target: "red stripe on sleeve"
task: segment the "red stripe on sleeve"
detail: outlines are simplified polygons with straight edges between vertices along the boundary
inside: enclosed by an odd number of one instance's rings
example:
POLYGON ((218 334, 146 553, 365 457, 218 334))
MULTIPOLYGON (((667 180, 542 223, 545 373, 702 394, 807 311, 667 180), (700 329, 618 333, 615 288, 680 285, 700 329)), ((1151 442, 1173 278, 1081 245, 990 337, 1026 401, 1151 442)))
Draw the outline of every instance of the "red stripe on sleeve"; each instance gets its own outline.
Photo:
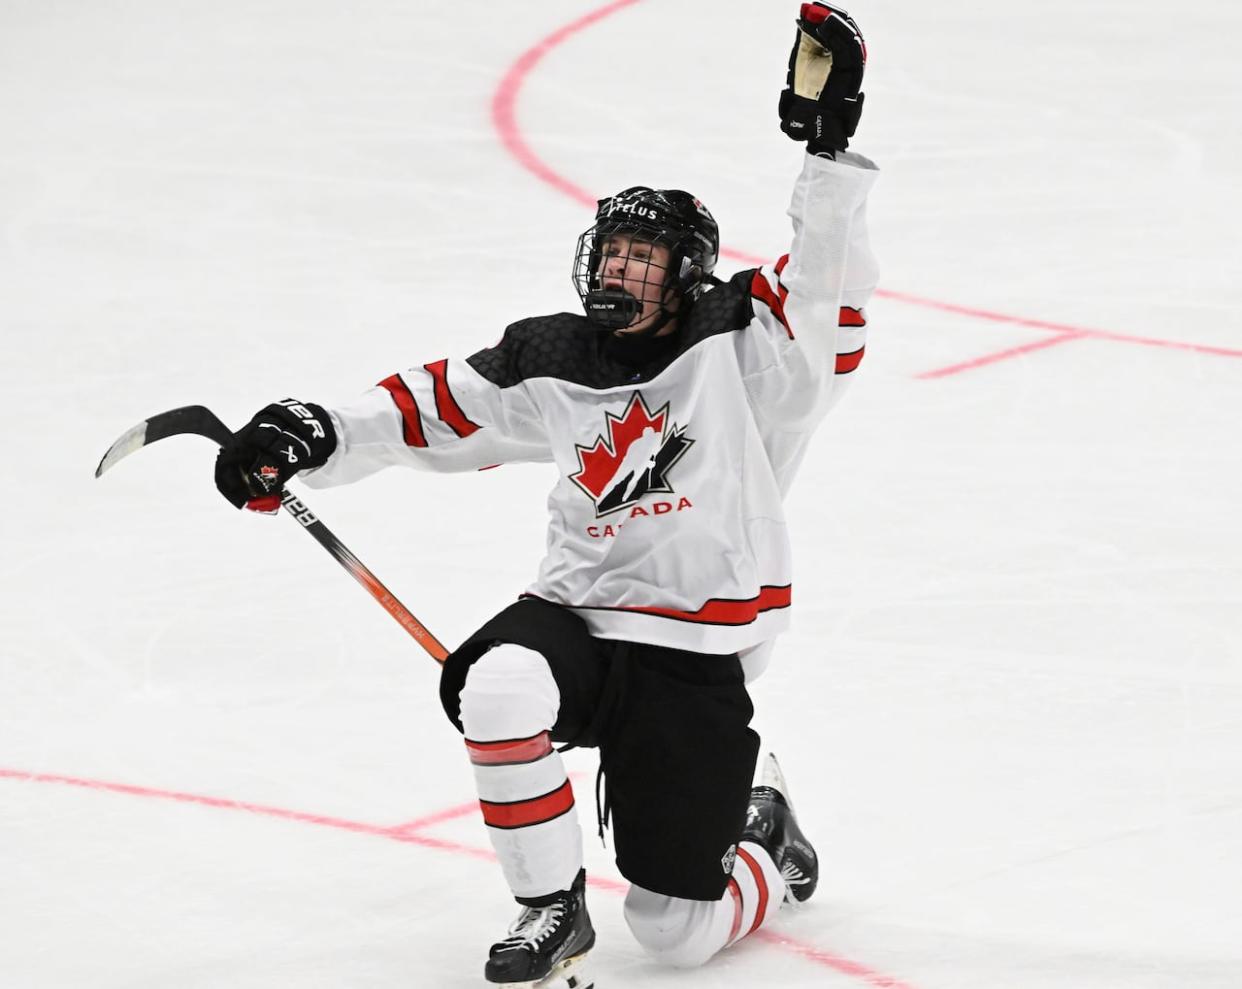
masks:
POLYGON ((516 764, 533 762, 550 754, 552 749, 549 733, 545 731, 527 739, 485 742, 478 742, 467 739, 465 743, 472 763, 476 765, 495 765, 516 764))
POLYGON ((769 900, 768 886, 761 867, 751 854, 740 846, 737 850, 737 856, 746 863, 752 874, 756 884, 759 898, 753 923, 746 936, 748 936, 758 929, 766 918, 766 913, 769 900))
POLYGON ((835 374, 845 374, 853 371, 859 366, 864 355, 865 347, 850 353, 837 355, 835 369, 835 374))
POLYGON ((463 438, 477 431, 480 427, 466 416, 452 395, 447 379, 447 359, 425 365, 425 369, 430 373, 433 379, 437 416, 453 430, 457 436, 463 438))
POLYGON ((867 324, 865 316, 862 310, 849 307, 841 306, 839 313, 839 326, 846 327, 865 327, 867 324))
POLYGON ((757 270, 752 278, 751 293, 754 298, 766 304, 786 330, 790 339, 795 338, 784 314, 782 301, 773 290, 761 271, 757 270))
POLYGON ((394 374, 379 383, 379 385, 389 391, 403 419, 403 433, 406 444, 413 447, 426 447, 427 443, 424 435, 421 418, 415 399, 399 374, 394 374))
POLYGON ((781 257, 777 262, 774 269, 777 276, 777 285, 779 297, 782 305, 782 310, 788 296, 788 290, 781 280, 780 277, 788 263, 790 255, 786 254, 781 257))
POLYGON ((503 829, 513 829, 541 824, 560 816, 573 807, 574 799, 571 783, 567 779, 561 786, 547 794, 527 800, 504 803, 499 803, 479 800, 485 822, 488 826, 503 829))

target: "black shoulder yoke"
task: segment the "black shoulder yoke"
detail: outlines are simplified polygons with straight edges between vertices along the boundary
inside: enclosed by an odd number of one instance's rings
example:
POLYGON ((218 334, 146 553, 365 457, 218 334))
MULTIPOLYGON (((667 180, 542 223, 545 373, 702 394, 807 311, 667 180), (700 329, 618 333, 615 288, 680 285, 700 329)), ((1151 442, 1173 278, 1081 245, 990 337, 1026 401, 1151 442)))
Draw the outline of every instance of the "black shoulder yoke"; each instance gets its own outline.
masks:
POLYGON ((466 361, 482 376, 501 388, 510 387, 531 378, 550 377, 600 390, 649 379, 657 375, 693 347, 716 334, 745 330, 754 316, 750 286, 754 270, 744 271, 697 299, 687 319, 677 332, 668 336, 633 340, 599 331, 583 314, 563 313, 522 319, 508 326, 499 344, 470 356, 466 361))

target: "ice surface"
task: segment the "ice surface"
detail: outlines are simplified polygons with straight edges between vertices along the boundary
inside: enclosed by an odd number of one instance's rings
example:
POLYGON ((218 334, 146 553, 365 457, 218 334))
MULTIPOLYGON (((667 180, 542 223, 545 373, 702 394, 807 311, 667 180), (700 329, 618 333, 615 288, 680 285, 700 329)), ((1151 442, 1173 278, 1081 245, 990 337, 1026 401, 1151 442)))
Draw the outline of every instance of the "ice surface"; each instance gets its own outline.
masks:
MULTIPOLYGON (((33 989, 478 986, 484 949, 513 913, 476 813, 462 745, 437 708, 434 664, 289 520, 236 515, 215 493, 204 440, 168 440, 93 479, 107 445, 148 414, 199 401, 233 424, 280 396, 338 402, 399 368, 479 349, 518 316, 573 307, 569 255, 590 210, 517 164, 492 128, 496 85, 524 51, 594 8, 558 0, 466 8, 451 4, 109 0, 71 5, 10 0, 0 5, 0 318, 6 351, 0 625, 0 985, 33 989)), ((868 104, 856 146, 883 165, 871 215, 887 296, 875 300, 867 361, 809 456, 789 504, 798 544, 794 626, 754 690, 765 743, 777 751, 825 867, 816 899, 697 973, 663 972, 642 959, 609 887, 591 893, 600 940, 592 974, 608 987, 903 986, 913 989, 1234 989, 1242 984, 1242 545, 1237 427, 1242 418, 1242 134, 1237 123, 1236 6, 1221 2, 1021 5, 905 1, 851 9, 869 36, 868 104)), ((567 182, 599 194, 638 182, 691 188, 712 207, 732 249, 768 257, 781 253, 798 153, 774 125, 796 5, 645 0, 624 6, 548 49, 524 80, 516 115, 530 148, 567 182)), ((541 551, 546 468, 518 466, 465 477, 387 472, 360 486, 308 495, 310 506, 447 643, 459 640, 527 584, 541 551)), ((608 852, 587 841, 591 873, 617 881, 608 852)), ((570 767, 590 780, 591 754, 574 753, 570 767)))

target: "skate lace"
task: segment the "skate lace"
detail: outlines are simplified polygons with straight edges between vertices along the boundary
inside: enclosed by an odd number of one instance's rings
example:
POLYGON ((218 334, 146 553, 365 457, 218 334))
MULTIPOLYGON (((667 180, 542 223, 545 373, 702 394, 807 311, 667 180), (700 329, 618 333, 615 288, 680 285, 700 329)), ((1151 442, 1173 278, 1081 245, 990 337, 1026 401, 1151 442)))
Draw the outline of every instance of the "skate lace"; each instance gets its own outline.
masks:
POLYGON ((536 908, 526 907, 510 928, 507 936, 500 944, 506 949, 514 949, 526 946, 536 948, 557 930, 566 912, 566 905, 562 902, 555 902, 546 907, 536 908))
POLYGON ((798 866, 792 861, 787 860, 781 864, 781 874, 784 881, 788 885, 806 885, 810 880, 798 866))
POLYGON ((794 911, 802 909, 805 905, 793 894, 793 887, 810 883, 810 880, 796 864, 790 860, 786 860, 781 865, 780 872, 786 887, 783 899, 785 904, 794 911))

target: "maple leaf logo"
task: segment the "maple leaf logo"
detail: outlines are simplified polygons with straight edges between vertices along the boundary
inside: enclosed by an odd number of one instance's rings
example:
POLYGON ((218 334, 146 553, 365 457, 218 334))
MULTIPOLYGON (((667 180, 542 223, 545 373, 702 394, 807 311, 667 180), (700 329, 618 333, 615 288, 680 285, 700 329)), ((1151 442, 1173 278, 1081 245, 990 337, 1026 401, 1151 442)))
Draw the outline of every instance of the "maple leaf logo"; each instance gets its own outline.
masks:
POLYGON ((640 392, 635 391, 621 416, 606 412, 605 432, 599 435, 591 447, 576 445, 580 469, 569 478, 594 501, 598 518, 631 506, 650 492, 673 493, 666 474, 695 441, 684 437, 684 428, 670 423, 668 402, 654 414, 648 408, 640 392))

